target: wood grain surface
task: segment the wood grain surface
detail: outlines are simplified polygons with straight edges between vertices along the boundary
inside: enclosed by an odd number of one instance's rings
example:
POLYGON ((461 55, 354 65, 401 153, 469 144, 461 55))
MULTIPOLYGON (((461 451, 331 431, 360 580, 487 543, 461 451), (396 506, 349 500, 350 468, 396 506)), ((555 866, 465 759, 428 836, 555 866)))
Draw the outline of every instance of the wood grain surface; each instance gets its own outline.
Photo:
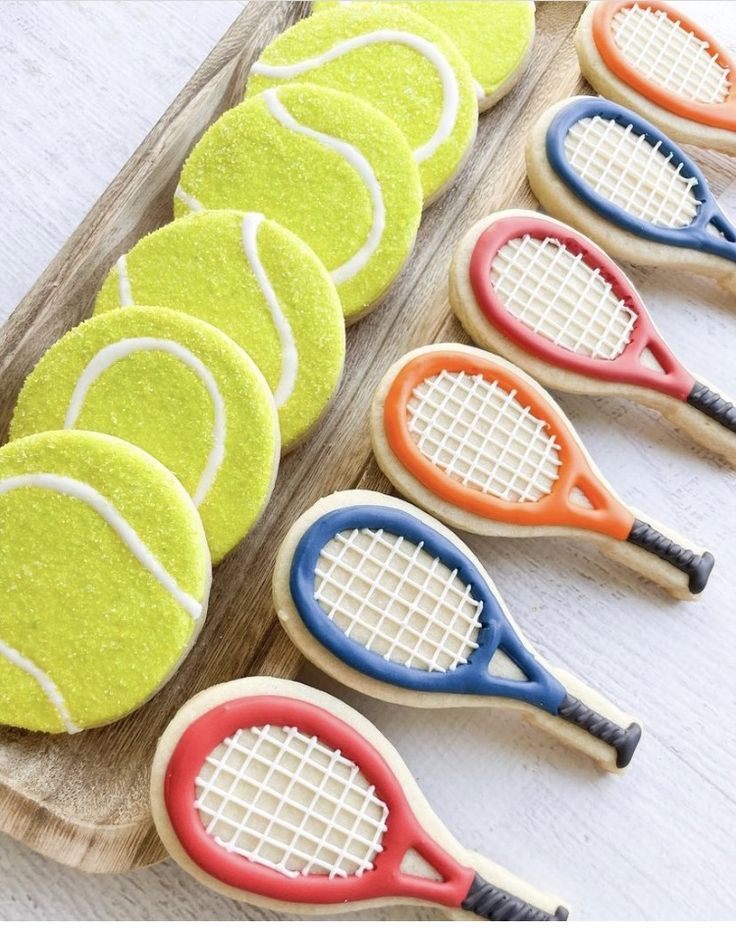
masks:
MULTIPOLYGON (((284 461, 269 510, 254 532, 216 570, 207 622, 195 648, 174 681, 142 709, 117 724, 69 739, 5 730, 0 741, 0 827, 33 848, 64 863, 95 871, 118 871, 160 860, 164 854, 151 825, 146 797, 149 765, 156 737, 176 709, 193 693, 214 683, 249 674, 294 675, 300 660, 275 621, 270 592, 270 573, 277 543, 293 520, 320 495, 361 482, 388 490, 387 482, 372 470, 365 415, 381 369, 408 349, 441 335, 461 337, 448 311, 444 280, 451 249, 471 214, 505 205, 524 178, 523 153, 512 132, 523 133, 544 106, 575 88, 578 73, 570 36, 580 11, 578 3, 546 6, 539 13, 536 55, 522 83, 506 104, 484 117, 470 161, 452 191, 426 213, 411 262, 378 311, 350 331, 345 379, 328 417, 308 443, 284 461)), ((308 11, 307 3, 275 4, 251 2, 15 311, 0 335, 0 433, 4 438, 21 381, 47 347, 87 315, 100 283, 113 261, 147 231, 170 220, 172 196, 181 163, 194 142, 218 114, 239 100, 248 66, 266 42, 308 11)))

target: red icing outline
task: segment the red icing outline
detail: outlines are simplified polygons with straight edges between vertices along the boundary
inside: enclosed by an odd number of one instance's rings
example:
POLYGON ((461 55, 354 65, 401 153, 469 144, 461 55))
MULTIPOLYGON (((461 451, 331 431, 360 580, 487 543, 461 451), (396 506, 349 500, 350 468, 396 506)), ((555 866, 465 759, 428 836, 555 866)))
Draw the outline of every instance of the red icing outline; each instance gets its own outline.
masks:
POLYGON ((280 696, 250 696, 229 701, 210 710, 193 722, 181 736, 168 763, 164 784, 164 801, 174 831, 188 856, 210 876, 233 887, 276 900, 313 904, 335 904, 383 897, 398 896, 420 899, 448 907, 459 907, 468 891, 474 875, 473 870, 461 865, 432 839, 420 825, 411 809, 398 779, 377 749, 365 738, 337 716, 309 702, 280 696), (195 806, 195 779, 208 755, 219 743, 239 729, 268 724, 280 726, 295 726, 341 752, 358 766, 389 809, 383 851, 376 856, 373 870, 362 875, 331 879, 324 875, 289 877, 221 848, 207 834, 195 806), (441 882, 400 873, 400 867, 404 856, 410 848, 416 849, 444 878, 441 882))
POLYGON ((635 518, 623 504, 608 491, 594 475, 581 448, 560 412, 550 406, 545 395, 517 377, 513 369, 499 357, 489 354, 482 357, 459 350, 438 349, 425 352, 408 361, 395 377, 388 391, 384 404, 384 429, 389 446, 405 468, 433 493, 461 509, 492 520, 522 525, 570 526, 594 531, 619 539, 627 539, 635 518), (551 493, 538 500, 521 503, 506 500, 466 486, 446 473, 423 455, 408 429, 407 408, 414 388, 423 381, 444 371, 479 374, 487 380, 496 382, 507 392, 514 390, 519 403, 530 408, 532 414, 548 424, 548 432, 555 435, 559 446, 560 470, 551 493), (574 487, 579 488, 593 505, 593 509, 577 505, 569 499, 574 487))
POLYGON ((469 278, 474 295, 480 309, 490 324, 499 330, 508 338, 531 354, 558 367, 583 374, 596 379, 630 384, 651 389, 685 401, 696 381, 674 356, 655 328, 643 304, 620 268, 605 254, 565 227, 544 218, 523 216, 500 219, 484 230, 476 241, 469 265, 469 278), (539 239, 550 237, 560 241, 570 252, 581 256, 586 265, 599 271, 611 286, 616 297, 623 300, 637 316, 629 343, 618 357, 612 360, 591 358, 557 345, 532 330, 507 311, 492 284, 490 270, 497 252, 510 240, 526 235, 539 239), (643 349, 649 349, 665 371, 655 372, 641 363, 640 358, 643 349))

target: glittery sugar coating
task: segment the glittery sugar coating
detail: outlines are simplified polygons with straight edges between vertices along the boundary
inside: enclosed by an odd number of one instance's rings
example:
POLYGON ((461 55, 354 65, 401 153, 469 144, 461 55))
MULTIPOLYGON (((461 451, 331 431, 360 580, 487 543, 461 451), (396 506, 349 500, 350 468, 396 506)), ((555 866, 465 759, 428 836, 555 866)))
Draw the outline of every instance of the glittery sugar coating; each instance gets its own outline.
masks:
POLYGON ((311 83, 354 94, 379 109, 394 121, 406 137, 418 163, 425 200, 432 198, 448 184, 461 166, 475 137, 478 114, 477 97, 469 65, 443 31, 415 13, 386 4, 364 4, 344 5, 323 14, 300 20, 266 47, 250 74, 247 87, 248 98, 271 87, 283 87, 287 80, 311 83), (304 71, 291 79, 258 73, 259 66, 295 65, 331 53, 343 42, 358 40, 372 43, 345 51, 337 57, 304 71), (415 37, 432 48, 449 69, 447 77, 456 87, 457 105, 450 108, 443 89, 443 76, 437 66, 423 51, 395 39, 375 41, 379 36, 393 33, 415 37), (439 128, 444 106, 455 113, 445 137, 431 154, 420 158, 420 152, 439 128))
MULTIPOLYGON (((33 663, 58 687, 75 728, 93 727, 122 717, 150 697, 174 671, 188 651, 205 615, 196 620, 141 563, 92 507, 68 495, 34 486, 0 492, 0 641, 33 663)), ((80 431, 62 431, 37 435, 13 442, 0 449, 0 484, 16 476, 39 474, 68 477, 87 484, 112 504, 186 596, 206 606, 211 566, 198 514, 176 479, 149 455, 119 439, 80 431)), ((66 729, 57 711, 33 677, 0 654, 0 724, 52 732, 66 729)))
MULTIPOLYGON (((206 208, 257 211, 289 228, 310 246, 330 272, 344 264, 366 244, 375 216, 370 193, 360 175, 343 155, 315 139, 285 127, 272 116, 261 94, 227 111, 206 132, 184 164, 179 187, 206 208)), ((422 193, 418 171, 405 138, 393 122, 372 106, 350 95, 310 85, 296 84, 277 89, 278 101, 300 125, 351 145, 368 161, 379 185, 387 218, 379 243, 365 266, 337 287, 348 322, 367 310, 385 293, 411 252, 421 215, 422 193)), ((184 216, 191 208, 180 198, 175 199, 175 215, 184 216)))
MULTIPOLYGON (((169 307, 191 314, 219 328, 248 353, 264 375, 272 391, 277 390, 283 361, 278 333, 267 302, 243 250, 243 214, 237 211, 219 210, 192 214, 165 226, 142 238, 125 257, 126 276, 135 303, 169 307)), ((345 351, 345 329, 340 300, 326 270, 310 248, 286 228, 270 220, 263 220, 257 231, 258 255, 291 330, 298 359, 298 369, 292 393, 278 409, 283 449, 297 443, 319 420, 337 387, 341 375, 345 351)), ((98 295, 94 310, 95 315, 121 306, 120 271, 116 263, 111 270, 98 295)))

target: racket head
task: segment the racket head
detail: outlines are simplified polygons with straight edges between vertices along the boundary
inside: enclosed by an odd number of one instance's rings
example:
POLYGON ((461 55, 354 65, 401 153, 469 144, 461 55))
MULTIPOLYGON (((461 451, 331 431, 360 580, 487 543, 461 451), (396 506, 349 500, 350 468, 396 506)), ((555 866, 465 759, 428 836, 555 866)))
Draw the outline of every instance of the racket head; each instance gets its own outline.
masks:
POLYGON ((168 852, 198 879, 233 897, 267 905, 272 902, 303 912, 384 898, 412 898, 457 908, 472 882, 473 870, 459 863, 420 825, 403 788, 418 791, 398 754, 368 721, 338 700, 297 683, 265 678, 251 678, 216 686, 196 696, 175 716, 159 742, 152 775, 152 806, 157 827, 168 852), (402 862, 408 850, 415 850, 440 876, 439 880, 402 872, 402 862))
POLYGON ((647 388, 685 401, 696 381, 677 360, 656 329, 632 283, 608 255, 571 227, 530 211, 507 211, 489 218, 475 239, 466 271, 475 302, 486 325, 496 329, 524 351, 556 367, 599 381, 607 381, 647 388))
POLYGON ((273 591, 278 592, 288 577, 290 600, 275 593, 280 620, 298 647, 329 674, 337 677, 334 659, 360 675, 348 677, 347 684, 386 699, 402 701, 407 692, 412 692, 411 703, 433 705, 431 698, 438 693, 515 699, 556 714, 566 690, 523 642, 489 576, 460 539, 422 511, 383 494, 349 490, 320 501, 303 516, 284 545, 286 564, 278 568, 273 591), (306 639, 294 634, 294 623, 304 626, 313 640, 306 639), (326 661, 322 650, 313 648, 314 640, 329 654, 326 661), (376 681, 390 687, 376 691, 376 681))
POLYGON ((387 386, 377 419, 394 461, 433 497, 459 511, 502 524, 586 530, 625 540, 633 524, 633 515, 598 478, 569 422, 550 395, 518 368, 499 357, 470 347, 448 344, 425 347, 402 358, 385 379, 387 386))
POLYGON ((729 52, 697 24, 668 4, 657 0, 615 0, 597 4, 592 18, 592 31, 594 43, 606 66, 615 76, 646 98, 677 116, 720 129, 736 130, 736 63, 729 52))
POLYGON ((690 248, 736 261, 736 229, 721 212, 701 171, 683 150, 653 125, 629 109, 605 99, 583 96, 573 98, 556 112, 547 129, 545 141, 545 154, 551 169, 576 197, 612 224, 638 237, 678 248, 690 248))

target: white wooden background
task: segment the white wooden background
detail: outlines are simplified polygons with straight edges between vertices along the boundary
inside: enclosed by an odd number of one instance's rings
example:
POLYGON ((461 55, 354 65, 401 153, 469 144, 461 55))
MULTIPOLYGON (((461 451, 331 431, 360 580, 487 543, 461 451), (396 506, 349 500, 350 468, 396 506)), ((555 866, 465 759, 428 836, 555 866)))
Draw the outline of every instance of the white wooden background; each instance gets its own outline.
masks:
MULTIPOLYGON (((572 904, 579 919, 723 919, 736 916, 736 620, 734 475, 721 461, 679 437, 654 414, 621 401, 563 397, 563 405, 603 469, 624 497, 712 548, 719 560, 708 590, 699 604, 680 604, 589 550, 560 541, 471 541, 496 580, 521 625, 551 660, 590 680, 617 702, 638 712, 648 725, 633 767, 623 778, 598 774, 583 761, 517 720, 480 712, 423 712, 385 705, 341 689, 311 670, 304 678, 354 703, 395 742, 439 813, 466 844, 496 858, 541 887, 557 891, 572 904)), ((201 2, 7 2, 0 3, 0 186, 2 194, 0 249, 0 323, 16 304, 243 5, 237 0, 201 2)), ((83 875, 44 860, 0 835, 0 918, 227 919, 257 916, 253 911, 203 890, 169 862, 123 877, 83 875)), ((670 344, 694 370, 736 396, 736 301, 708 282, 670 272, 633 274, 670 344)), ((736 7, 726 2, 679 3, 736 48, 736 7)), ((736 218, 736 180, 723 199, 736 218)), ((383 916, 428 916, 395 909, 383 916)))

